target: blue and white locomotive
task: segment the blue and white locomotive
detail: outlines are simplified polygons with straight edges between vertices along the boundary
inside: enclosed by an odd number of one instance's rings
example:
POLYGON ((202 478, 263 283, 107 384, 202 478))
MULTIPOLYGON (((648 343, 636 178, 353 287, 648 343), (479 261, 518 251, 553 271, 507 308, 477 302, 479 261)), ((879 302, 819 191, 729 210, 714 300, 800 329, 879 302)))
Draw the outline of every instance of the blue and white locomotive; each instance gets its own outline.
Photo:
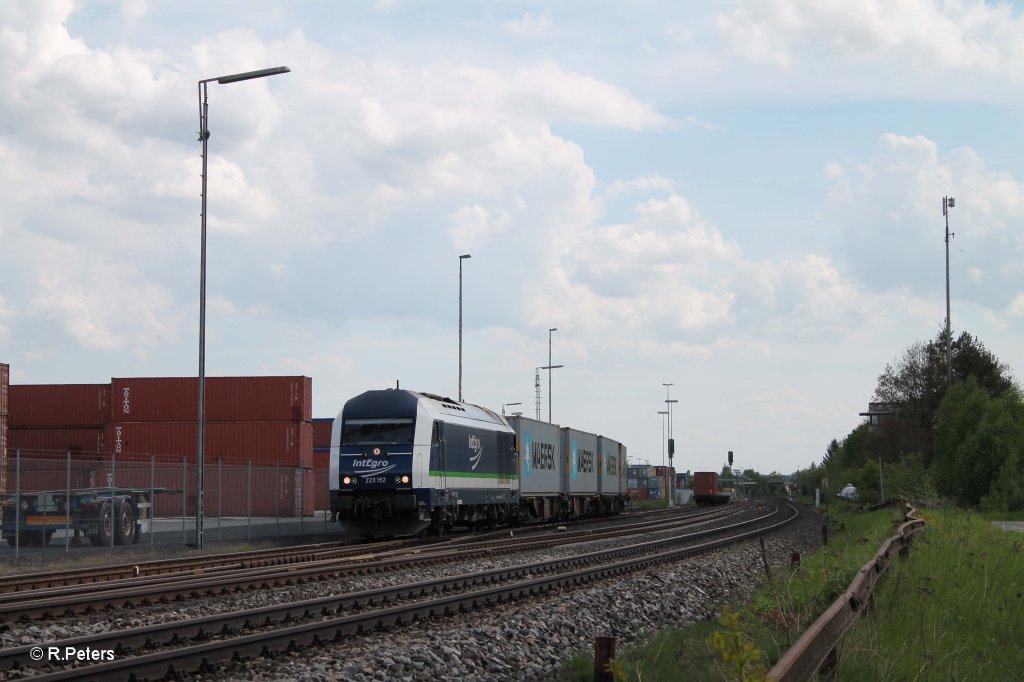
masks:
POLYGON ((368 391, 348 401, 334 422, 331 444, 331 506, 344 530, 365 537, 413 535, 426 530, 440 535, 454 527, 489 528, 499 525, 518 525, 530 518, 557 519, 601 513, 617 513, 625 507, 625 447, 610 439, 521 417, 505 418, 486 408, 423 392, 392 389, 368 391))

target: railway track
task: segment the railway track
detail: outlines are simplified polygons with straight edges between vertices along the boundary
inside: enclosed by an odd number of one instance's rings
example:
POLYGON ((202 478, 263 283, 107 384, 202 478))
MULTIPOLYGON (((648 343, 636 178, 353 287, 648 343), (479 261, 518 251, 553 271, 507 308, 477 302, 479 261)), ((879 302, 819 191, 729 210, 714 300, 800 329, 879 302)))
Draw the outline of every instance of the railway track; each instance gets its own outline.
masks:
POLYGON ((589 529, 543 534, 539 537, 516 537, 513 532, 500 533, 501 543, 471 536, 443 542, 382 547, 325 549, 304 562, 269 563, 253 566, 248 562, 219 564, 206 568, 169 573, 155 573, 106 581, 0 594, 0 621, 51 619, 99 611, 169 603, 243 591, 295 585, 305 582, 349 575, 362 575, 412 567, 425 567, 461 559, 486 557, 545 548, 569 543, 626 536, 654 528, 666 531, 696 525, 742 513, 747 507, 739 505, 733 508, 680 515, 667 521, 656 519, 621 525, 605 529, 589 529))
MULTIPOLYGON (((671 535, 615 548, 598 550, 568 557, 378 589, 324 597, 98 635, 55 642, 50 646, 113 651, 116 659, 96 665, 49 672, 33 679, 157 679, 237 658, 260 656, 323 642, 338 641, 350 635, 436 617, 583 584, 712 551, 729 544, 774 531, 797 517, 797 511, 786 504, 770 510, 739 509, 744 519, 734 519, 725 527, 671 535), (172 642, 188 642, 183 646, 167 649, 172 642), (722 536, 712 540, 704 539, 713 533, 722 536)), ((17 671, 29 662, 30 646, 0 651, 0 669, 17 671)))

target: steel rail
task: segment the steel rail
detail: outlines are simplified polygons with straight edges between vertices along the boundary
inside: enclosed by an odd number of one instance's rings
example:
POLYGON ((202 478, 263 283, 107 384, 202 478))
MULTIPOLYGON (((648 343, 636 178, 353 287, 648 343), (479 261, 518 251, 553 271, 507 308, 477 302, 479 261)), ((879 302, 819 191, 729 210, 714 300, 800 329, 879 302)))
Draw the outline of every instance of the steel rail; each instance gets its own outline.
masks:
MULTIPOLYGON (((369 552, 296 564, 250 568, 221 568, 172 576, 158 575, 45 590, 43 595, 21 592, 0 595, 0 621, 44 619, 110 609, 179 601, 186 599, 234 593, 248 589, 293 585, 312 580, 345 575, 375 573, 398 567, 427 566, 440 562, 503 554, 548 547, 582 539, 597 540, 635 533, 634 529, 613 528, 605 531, 579 531, 572 535, 560 534, 539 538, 516 540, 503 539, 497 546, 492 542, 433 550, 429 547, 380 553, 369 552)), ((697 519, 688 517, 660 530, 668 531, 712 520, 704 517, 697 519)), ((739 512, 735 511, 718 517, 725 518, 739 512)), ((720 528, 704 532, 721 532, 720 528)))
MULTIPOLYGON (((284 627, 273 627, 281 616, 270 616, 270 608, 281 614, 291 607, 290 617, 308 617, 333 611, 320 599, 229 614, 216 623, 213 617, 163 625, 200 638, 253 626, 269 626, 265 631, 102 663, 33 676, 40 681, 86 678, 96 680, 157 679, 189 671, 201 670, 213 664, 246 657, 256 657, 313 644, 341 640, 346 636, 546 593, 558 588, 573 587, 608 577, 621 575, 669 561, 700 555, 740 541, 771 532, 793 521, 800 513, 787 504, 792 514, 767 526, 743 531, 726 538, 573 570, 552 576, 536 577, 509 585, 501 585, 461 594, 450 594, 414 603, 284 627)), ((434 592, 452 589, 448 584, 459 577, 361 593, 385 601, 414 589, 429 589, 434 592)), ((576 557, 461 577, 469 580, 488 581, 500 573, 523 575, 536 574, 543 565, 568 566, 580 558, 576 557)), ((109 640, 129 637, 130 633, 108 633, 106 641, 91 636, 58 642, 52 646, 88 646, 93 649, 110 648, 109 640)), ((625 548, 590 554, 619 556, 625 548)), ((29 646, 10 654, 24 658, 29 646)), ((754 521, 763 521, 777 514, 776 510, 754 521)), ((661 541, 650 541, 637 546, 655 545, 661 541)), ((747 526, 754 520, 733 526, 747 526)), ((139 633, 145 637, 154 633, 139 633)))

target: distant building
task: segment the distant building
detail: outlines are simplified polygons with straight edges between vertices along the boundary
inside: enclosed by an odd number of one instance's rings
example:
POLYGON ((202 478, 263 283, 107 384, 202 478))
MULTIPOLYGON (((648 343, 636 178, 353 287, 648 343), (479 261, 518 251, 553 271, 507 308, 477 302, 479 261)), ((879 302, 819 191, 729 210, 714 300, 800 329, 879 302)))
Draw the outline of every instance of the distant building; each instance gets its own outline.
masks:
POLYGON ((870 402, 867 412, 859 413, 859 416, 867 417, 869 428, 875 428, 885 419, 890 416, 897 414, 898 405, 896 403, 878 402, 870 402))

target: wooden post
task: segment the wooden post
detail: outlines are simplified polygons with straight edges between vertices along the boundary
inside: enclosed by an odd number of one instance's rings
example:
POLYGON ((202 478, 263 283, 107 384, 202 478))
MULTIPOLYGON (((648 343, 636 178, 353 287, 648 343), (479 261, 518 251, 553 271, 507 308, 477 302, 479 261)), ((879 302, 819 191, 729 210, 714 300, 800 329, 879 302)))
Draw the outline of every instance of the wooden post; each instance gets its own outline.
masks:
POLYGON ((598 636, 595 640, 595 655, 594 682, 614 682, 614 677, 608 667, 610 661, 615 658, 616 637, 598 636))

